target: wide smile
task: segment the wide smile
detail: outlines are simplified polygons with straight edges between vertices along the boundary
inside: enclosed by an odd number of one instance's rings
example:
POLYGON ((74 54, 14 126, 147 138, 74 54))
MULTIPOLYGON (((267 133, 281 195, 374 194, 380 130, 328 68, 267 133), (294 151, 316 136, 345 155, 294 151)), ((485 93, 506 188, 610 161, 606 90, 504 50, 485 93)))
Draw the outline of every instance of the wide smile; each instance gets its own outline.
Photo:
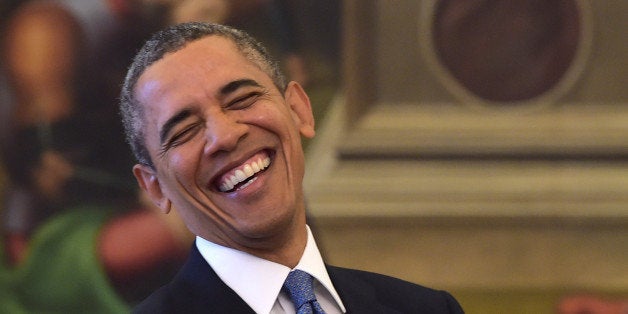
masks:
POLYGON ((228 193, 243 189, 257 180, 259 174, 265 171, 271 165, 272 157, 271 153, 265 150, 257 153, 238 166, 226 172, 215 181, 216 188, 221 192, 228 193))

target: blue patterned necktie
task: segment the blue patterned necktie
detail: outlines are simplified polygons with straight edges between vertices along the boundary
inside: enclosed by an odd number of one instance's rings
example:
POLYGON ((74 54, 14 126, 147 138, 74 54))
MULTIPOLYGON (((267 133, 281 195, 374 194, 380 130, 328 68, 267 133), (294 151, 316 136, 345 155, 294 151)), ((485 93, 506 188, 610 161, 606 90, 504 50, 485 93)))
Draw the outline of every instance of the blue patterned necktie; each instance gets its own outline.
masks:
POLYGON ((295 307, 297 314, 323 314, 325 313, 316 299, 313 289, 313 277, 304 271, 299 270, 295 270, 290 272, 283 286, 288 293, 295 307))

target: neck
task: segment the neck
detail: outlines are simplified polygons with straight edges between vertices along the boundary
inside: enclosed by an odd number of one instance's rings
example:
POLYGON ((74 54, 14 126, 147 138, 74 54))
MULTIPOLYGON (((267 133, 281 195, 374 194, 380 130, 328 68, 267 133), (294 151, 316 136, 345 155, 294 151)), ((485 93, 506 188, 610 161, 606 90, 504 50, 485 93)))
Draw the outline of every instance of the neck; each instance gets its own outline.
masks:
POLYGON ((270 261, 284 265, 292 269, 298 264, 302 257, 308 240, 307 230, 303 224, 299 229, 292 233, 292 235, 286 238, 281 245, 276 246, 265 249, 252 249, 247 252, 251 254, 270 261))
POLYGON ((261 238, 249 239, 242 241, 227 241, 223 242, 221 241, 215 242, 221 245, 233 248, 272 262, 284 265, 293 269, 301 259, 307 243, 307 230, 305 226, 305 221, 301 224, 283 228, 281 232, 272 236, 261 238))

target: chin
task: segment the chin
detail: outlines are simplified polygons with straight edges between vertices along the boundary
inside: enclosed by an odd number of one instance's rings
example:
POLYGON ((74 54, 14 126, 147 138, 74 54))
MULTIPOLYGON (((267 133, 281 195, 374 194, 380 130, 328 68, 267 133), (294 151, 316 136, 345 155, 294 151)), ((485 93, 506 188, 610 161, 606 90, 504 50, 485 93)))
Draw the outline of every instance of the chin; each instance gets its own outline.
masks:
POLYGON ((255 219, 248 224, 241 224, 239 228, 241 234, 248 238, 255 239, 276 238, 274 237, 283 236, 291 231, 295 222, 292 215, 287 214, 285 215, 276 217, 270 220, 266 219, 255 219))

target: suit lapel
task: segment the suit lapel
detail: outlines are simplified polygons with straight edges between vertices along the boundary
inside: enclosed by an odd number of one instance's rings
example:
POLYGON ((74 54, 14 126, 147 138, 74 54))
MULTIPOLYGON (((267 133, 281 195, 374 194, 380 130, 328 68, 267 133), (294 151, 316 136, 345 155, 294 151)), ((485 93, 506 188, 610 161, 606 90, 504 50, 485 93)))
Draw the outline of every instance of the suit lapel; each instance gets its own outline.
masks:
POLYGON ((204 259, 194 244, 193 244, 188 260, 172 283, 171 288, 172 293, 177 295, 183 299, 189 306, 194 313, 254 313, 254 311, 230 288, 219 278, 215 272, 204 259))
POLYGON ((346 308, 348 314, 357 313, 364 314, 373 313, 396 313, 396 311, 391 311, 391 309, 386 307, 379 302, 374 288, 367 282, 358 277, 354 274, 350 274, 342 269, 332 266, 327 266, 327 269, 334 286, 346 308))

